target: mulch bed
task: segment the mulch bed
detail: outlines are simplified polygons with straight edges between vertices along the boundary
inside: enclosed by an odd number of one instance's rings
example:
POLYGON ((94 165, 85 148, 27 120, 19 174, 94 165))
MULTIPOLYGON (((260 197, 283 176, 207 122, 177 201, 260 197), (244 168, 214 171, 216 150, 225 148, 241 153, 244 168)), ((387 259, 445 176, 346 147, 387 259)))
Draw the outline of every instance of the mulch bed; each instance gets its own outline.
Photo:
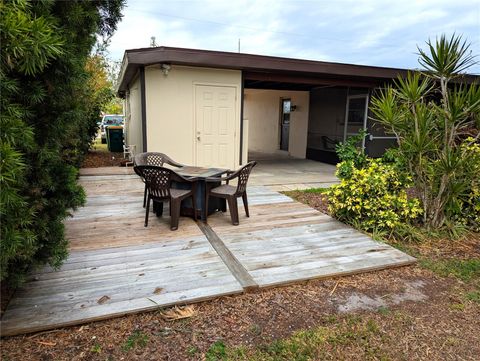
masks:
MULTIPOLYGON (((369 326, 373 331, 367 336, 351 334, 345 338, 326 343, 322 358, 333 360, 393 359, 398 360, 478 360, 480 349, 478 334, 480 327, 480 303, 466 299, 466 293, 480 289, 479 279, 466 283, 452 277, 440 277, 417 265, 333 279, 316 280, 284 287, 267 289, 235 296, 224 297, 194 305, 196 313, 193 317, 175 321, 166 321, 158 311, 126 316, 110 320, 34 334, 6 338, 1 341, 2 360, 208 360, 208 349, 219 340, 229 347, 243 346, 247 353, 242 359, 249 360, 249 351, 269 345, 272 341, 288 337, 296 331, 322 327, 332 328, 369 326), (350 312, 341 312, 340 307, 346 300, 360 296, 367 299, 385 300, 389 307, 360 309, 350 312), (420 293, 423 299, 405 298, 398 303, 392 302, 407 293, 411 284, 421 284, 420 293), (144 342, 132 343, 133 338, 141 336, 144 342)), ((450 242, 442 252, 441 257, 452 257, 462 254, 466 257, 478 257, 479 240, 476 235, 462 241, 450 242)), ((304 202, 322 210, 325 206, 325 198, 320 194, 306 194, 304 202)), ((423 254, 435 256, 437 247, 427 245, 416 249, 423 254)))
POLYGON ((125 160, 123 157, 123 153, 110 152, 102 150, 90 150, 87 155, 82 165, 82 168, 95 168, 102 167, 121 166, 125 164, 125 160))
POLYGON ((304 203, 317 210, 326 214, 329 214, 328 207, 328 199, 326 195, 321 193, 311 193, 300 191, 286 191, 285 194, 294 199, 302 203, 304 203))

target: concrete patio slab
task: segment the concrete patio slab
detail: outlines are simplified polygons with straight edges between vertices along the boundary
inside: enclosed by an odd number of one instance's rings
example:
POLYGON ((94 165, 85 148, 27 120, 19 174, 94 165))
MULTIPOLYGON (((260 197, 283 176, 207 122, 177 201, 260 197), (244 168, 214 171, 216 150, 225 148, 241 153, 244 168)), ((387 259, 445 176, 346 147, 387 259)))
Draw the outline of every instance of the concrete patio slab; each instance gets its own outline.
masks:
MULTIPOLYGON (((327 187, 339 182, 335 175, 336 166, 311 160, 294 158, 281 154, 273 154, 251 153, 249 160, 257 160, 257 165, 251 175, 249 182, 250 185, 259 185, 268 186, 273 189, 279 191, 286 191, 300 189, 327 187)), ((115 175, 123 176, 135 175, 132 167, 104 167, 100 168, 82 168, 79 175, 86 176, 115 175)))

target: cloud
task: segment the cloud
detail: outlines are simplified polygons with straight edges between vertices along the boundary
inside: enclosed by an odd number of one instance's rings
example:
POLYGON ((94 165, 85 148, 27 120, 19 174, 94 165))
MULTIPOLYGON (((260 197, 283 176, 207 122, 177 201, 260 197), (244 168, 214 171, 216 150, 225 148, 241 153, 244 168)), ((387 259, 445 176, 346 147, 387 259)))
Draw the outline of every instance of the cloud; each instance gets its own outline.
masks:
MULTIPOLYGON (((151 36, 155 36, 159 45, 230 51, 237 51, 238 39, 241 39, 241 51, 249 53, 393 67, 417 67, 417 44, 422 46, 427 39, 445 33, 463 34, 472 44, 473 53, 480 54, 480 2, 476 0, 458 0, 454 1, 434 0, 391 1, 369 0, 307 1, 279 0, 266 0, 246 1, 238 0, 170 1, 166 2, 130 0, 124 12, 124 18, 112 40, 110 50, 113 58, 120 59, 126 49, 149 46, 151 36)), ((472 69, 479 74, 480 64, 472 69)))

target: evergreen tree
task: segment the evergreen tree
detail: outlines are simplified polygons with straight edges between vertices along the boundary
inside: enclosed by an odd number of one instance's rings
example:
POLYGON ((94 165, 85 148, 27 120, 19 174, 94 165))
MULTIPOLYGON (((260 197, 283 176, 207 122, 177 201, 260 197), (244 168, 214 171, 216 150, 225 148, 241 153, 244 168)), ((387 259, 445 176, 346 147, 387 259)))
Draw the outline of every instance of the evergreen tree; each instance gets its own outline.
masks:
POLYGON ((112 35, 121 16, 124 0, 68 1, 37 1, 16 0, 0 2, 0 36, 1 46, 0 79, 1 88, 0 115, 1 130, 0 135, 0 213, 1 219, 0 280, 19 281, 31 266, 48 263, 58 267, 67 255, 67 243, 65 239, 63 222, 70 212, 84 202, 84 192, 77 182, 77 170, 96 132, 96 122, 102 106, 108 99, 92 85, 94 73, 87 68, 87 61, 98 36, 107 38, 112 35))

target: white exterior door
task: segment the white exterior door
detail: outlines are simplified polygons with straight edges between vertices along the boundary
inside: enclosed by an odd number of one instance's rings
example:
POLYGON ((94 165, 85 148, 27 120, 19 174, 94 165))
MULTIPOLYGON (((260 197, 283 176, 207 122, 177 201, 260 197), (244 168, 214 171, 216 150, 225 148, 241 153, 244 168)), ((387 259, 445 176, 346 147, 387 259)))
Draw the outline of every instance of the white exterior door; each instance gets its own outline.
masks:
POLYGON ((196 151, 196 158, 197 166, 226 168, 235 169, 236 131, 236 88, 227 86, 195 85, 195 121, 196 127, 195 131, 196 151))

